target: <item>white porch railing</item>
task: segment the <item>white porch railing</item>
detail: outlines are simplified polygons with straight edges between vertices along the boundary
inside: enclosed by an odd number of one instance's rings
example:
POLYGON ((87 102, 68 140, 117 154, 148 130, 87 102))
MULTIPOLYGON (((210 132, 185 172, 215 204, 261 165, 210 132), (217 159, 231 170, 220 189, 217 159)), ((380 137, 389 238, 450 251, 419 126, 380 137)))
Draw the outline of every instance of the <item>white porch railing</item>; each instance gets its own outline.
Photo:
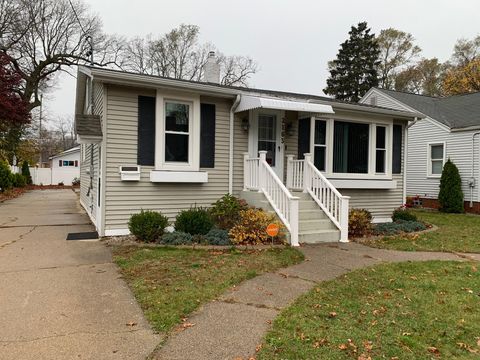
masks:
POLYGON ((344 242, 348 241, 348 225, 349 201, 350 197, 342 195, 320 171, 316 168, 311 159, 311 154, 306 153, 305 160, 293 160, 293 156, 288 156, 287 169, 287 186, 292 189, 303 189, 304 192, 308 192, 314 200, 337 227, 341 232, 340 241, 344 242), (303 162, 303 166, 298 164, 303 162), (300 173, 303 169, 303 174, 300 173))
POLYGON ((244 190, 257 190, 263 193, 278 216, 290 233, 290 241, 292 246, 298 246, 299 219, 298 214, 299 198, 293 196, 269 165, 266 160, 266 151, 259 151, 260 158, 249 158, 248 152, 244 154, 244 190))

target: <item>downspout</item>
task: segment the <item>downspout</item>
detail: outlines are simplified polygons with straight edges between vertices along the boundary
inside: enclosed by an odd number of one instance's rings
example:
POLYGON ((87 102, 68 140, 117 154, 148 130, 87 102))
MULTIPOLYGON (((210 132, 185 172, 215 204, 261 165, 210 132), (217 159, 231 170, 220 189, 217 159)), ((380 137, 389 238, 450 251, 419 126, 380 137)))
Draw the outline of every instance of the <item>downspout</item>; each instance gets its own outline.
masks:
POLYGON ((418 122, 418 118, 414 116, 414 121, 406 126, 405 132, 404 149, 404 161, 403 182, 403 202, 405 205, 407 201, 406 196, 407 198, 407 181, 408 159, 408 134, 409 128, 416 124, 418 122))
POLYGON ((469 181, 470 193, 470 201, 469 205, 471 209, 473 206, 473 189, 475 186, 476 181, 475 180, 475 136, 480 135, 480 132, 475 132, 472 136, 472 164, 471 169, 472 167, 471 173, 471 177, 469 181))
POLYGON ((229 144, 229 168, 228 187, 228 191, 231 195, 233 191, 233 172, 234 150, 234 123, 235 111, 239 104, 241 99, 241 95, 237 95, 235 100, 230 110, 230 121, 229 144))

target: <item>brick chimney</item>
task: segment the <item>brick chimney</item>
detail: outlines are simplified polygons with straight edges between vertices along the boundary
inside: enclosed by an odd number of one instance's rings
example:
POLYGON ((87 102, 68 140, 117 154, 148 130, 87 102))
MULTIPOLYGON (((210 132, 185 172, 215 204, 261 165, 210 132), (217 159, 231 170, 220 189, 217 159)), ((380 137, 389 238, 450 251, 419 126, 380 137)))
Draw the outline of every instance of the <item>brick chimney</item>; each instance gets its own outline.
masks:
POLYGON ((214 51, 210 51, 205 65, 204 72, 204 82, 219 84, 220 82, 220 66, 217 62, 217 60, 216 55, 214 51))

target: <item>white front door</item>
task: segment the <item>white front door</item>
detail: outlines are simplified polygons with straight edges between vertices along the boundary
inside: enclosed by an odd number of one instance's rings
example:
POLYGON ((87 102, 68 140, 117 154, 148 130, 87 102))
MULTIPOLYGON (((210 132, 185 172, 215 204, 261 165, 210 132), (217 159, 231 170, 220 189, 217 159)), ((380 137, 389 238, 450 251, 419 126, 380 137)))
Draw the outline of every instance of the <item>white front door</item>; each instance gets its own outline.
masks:
POLYGON ((267 151, 266 157, 267 161, 278 176, 283 182, 283 145, 281 141, 282 121, 281 112, 254 112, 252 124, 253 142, 251 148, 253 151, 253 155, 258 156, 258 151, 264 150, 267 151))

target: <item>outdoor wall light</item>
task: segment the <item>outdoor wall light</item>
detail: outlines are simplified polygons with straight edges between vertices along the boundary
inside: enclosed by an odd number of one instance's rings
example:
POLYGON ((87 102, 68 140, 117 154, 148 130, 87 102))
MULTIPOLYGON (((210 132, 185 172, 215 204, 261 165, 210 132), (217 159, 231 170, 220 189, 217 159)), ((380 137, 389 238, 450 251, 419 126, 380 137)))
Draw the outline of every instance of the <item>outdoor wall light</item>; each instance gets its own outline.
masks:
POLYGON ((250 124, 249 123, 248 118, 243 118, 242 121, 241 125, 243 130, 246 132, 248 132, 250 124))

